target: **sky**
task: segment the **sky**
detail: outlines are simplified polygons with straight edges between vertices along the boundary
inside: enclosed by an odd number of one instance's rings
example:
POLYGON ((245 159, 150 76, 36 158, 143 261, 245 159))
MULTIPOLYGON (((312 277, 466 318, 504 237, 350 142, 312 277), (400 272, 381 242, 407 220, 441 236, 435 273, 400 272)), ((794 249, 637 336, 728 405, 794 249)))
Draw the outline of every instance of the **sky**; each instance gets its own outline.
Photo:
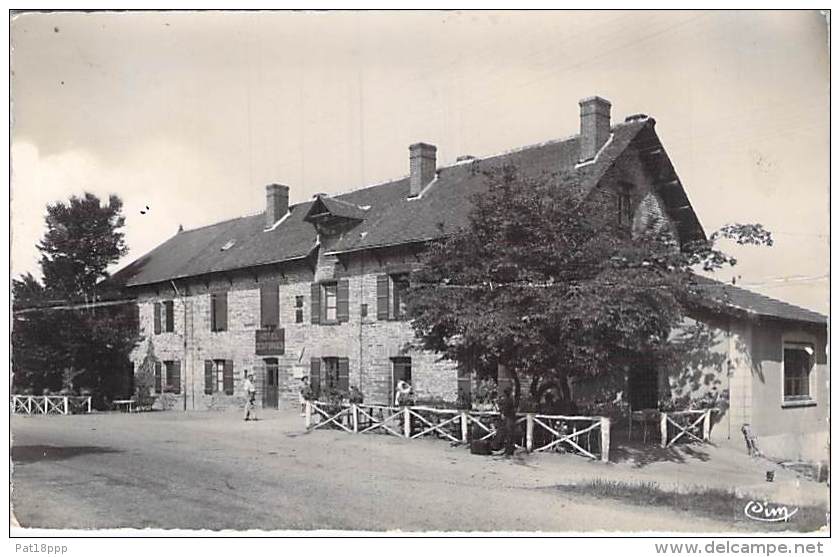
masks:
POLYGON ((656 128, 707 234, 728 223, 761 223, 775 235, 773 247, 729 247, 740 263, 717 277, 770 296, 828 314, 829 232, 829 58, 827 21, 820 12, 701 11, 563 12, 166 12, 17 14, 11 24, 12 72, 12 276, 27 272, 40 276, 36 245, 43 235, 45 205, 89 191, 105 198, 112 192, 123 198, 129 254, 115 266, 120 268, 175 234, 180 224, 188 229, 264 210, 266 183, 290 185, 292 203, 308 200, 315 192, 338 193, 408 174, 408 145, 421 140, 438 146, 438 165, 452 164, 459 155, 483 156, 578 133, 579 99, 596 94, 611 100, 614 122, 639 112, 656 118, 656 128))

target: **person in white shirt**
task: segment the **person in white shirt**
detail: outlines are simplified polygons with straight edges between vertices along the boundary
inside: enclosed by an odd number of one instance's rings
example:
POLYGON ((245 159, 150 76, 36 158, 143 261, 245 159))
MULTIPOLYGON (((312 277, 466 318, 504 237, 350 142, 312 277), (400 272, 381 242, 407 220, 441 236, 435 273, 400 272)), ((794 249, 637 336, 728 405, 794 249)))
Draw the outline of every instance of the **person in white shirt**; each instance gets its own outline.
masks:
POLYGON ((246 378, 243 384, 243 389, 246 395, 244 420, 247 421, 250 419, 257 422, 256 401, 256 387, 253 381, 253 374, 246 371, 246 378))
POLYGON ((401 380, 397 382, 394 405, 399 406, 408 403, 411 392, 411 386, 407 381, 401 380))

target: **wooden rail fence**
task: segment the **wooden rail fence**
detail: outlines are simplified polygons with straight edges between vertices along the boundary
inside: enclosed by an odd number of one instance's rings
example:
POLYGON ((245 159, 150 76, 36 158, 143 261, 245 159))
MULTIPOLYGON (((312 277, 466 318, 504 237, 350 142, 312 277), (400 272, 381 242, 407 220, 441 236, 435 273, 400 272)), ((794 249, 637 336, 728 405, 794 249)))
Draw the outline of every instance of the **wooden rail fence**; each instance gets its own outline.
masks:
POLYGON ((660 412, 660 428, 661 446, 665 448, 671 446, 683 437, 692 439, 699 442, 708 442, 710 438, 712 409, 704 410, 689 410, 673 412, 660 412), (674 430, 674 435, 669 437, 670 430, 674 430))
POLYGON ((12 414, 22 414, 31 415, 35 414, 54 415, 67 415, 73 413, 91 413, 91 396, 83 396, 43 395, 11 395, 11 410, 12 414))
MULTIPOLYGON (((307 401, 305 412, 305 425, 308 430, 323 428, 339 429, 349 433, 378 433, 413 439, 430 436, 465 444, 476 439, 487 440, 499 435, 500 414, 496 412, 431 408, 423 406, 396 407, 367 404, 333 404, 317 401, 307 401)), ((610 419, 604 417, 549 415, 530 413, 517 414, 515 437, 517 441, 516 445, 529 451, 540 452, 567 450, 595 460, 609 461, 610 419)))

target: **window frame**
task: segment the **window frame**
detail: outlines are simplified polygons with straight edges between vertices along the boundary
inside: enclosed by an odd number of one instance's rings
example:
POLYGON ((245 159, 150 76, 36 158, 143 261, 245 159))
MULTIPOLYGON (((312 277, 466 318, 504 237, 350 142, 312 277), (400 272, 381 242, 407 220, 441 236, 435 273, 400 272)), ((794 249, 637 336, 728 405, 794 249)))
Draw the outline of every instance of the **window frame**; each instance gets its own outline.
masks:
POLYGON ((410 286, 410 273, 405 272, 403 273, 393 273, 389 275, 389 286, 390 290, 389 295, 389 316, 390 320, 401 321, 407 320, 407 311, 400 311, 400 303, 405 304, 405 296, 410 286))
POLYGON ((321 282, 322 315, 323 323, 326 324, 338 324, 338 285, 337 281, 321 282), (330 289, 333 292, 332 297, 334 305, 330 308, 329 304, 330 296, 330 289), (330 309, 334 311, 334 316, 330 318, 329 313, 330 309))
POLYGON ((295 296, 295 303, 294 307, 295 311, 295 324, 302 324, 304 321, 304 300, 305 296, 301 295, 299 296, 295 296))
MULTIPOLYGON (((817 362, 816 343, 811 339, 793 338, 783 338, 782 345, 780 384, 781 403, 783 408, 799 407, 806 406, 815 406, 817 403, 817 388, 816 373, 817 362), (807 388, 807 394, 800 394, 792 395, 787 394, 787 388, 788 384, 786 358, 785 355, 789 349, 800 349, 806 352, 809 347, 811 351, 809 355, 809 366, 805 374, 804 384, 807 388)), ((801 376, 799 380, 802 385, 801 376)))
POLYGON ((632 195, 633 185, 625 182, 618 183, 616 194, 617 202, 617 221, 620 226, 632 226, 633 222, 633 208, 632 195))

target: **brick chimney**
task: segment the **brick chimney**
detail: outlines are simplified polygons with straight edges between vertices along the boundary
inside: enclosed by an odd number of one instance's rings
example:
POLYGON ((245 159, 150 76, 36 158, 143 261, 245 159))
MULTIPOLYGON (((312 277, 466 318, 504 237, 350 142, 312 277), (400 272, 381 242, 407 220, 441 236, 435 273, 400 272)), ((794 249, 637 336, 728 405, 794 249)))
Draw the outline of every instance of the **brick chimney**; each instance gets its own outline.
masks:
POLYGON ((580 100, 580 134, 579 145, 581 162, 593 159, 610 136, 610 115, 611 103, 607 100, 597 96, 593 96, 580 100))
POLYGON ((415 143, 409 147, 410 155, 410 196, 416 196, 435 178, 436 172, 436 146, 424 143, 415 143))
POLYGON ((265 222, 266 229, 272 227, 275 223, 286 215, 289 209, 289 186, 278 184, 270 184, 266 186, 266 199, 265 222))

